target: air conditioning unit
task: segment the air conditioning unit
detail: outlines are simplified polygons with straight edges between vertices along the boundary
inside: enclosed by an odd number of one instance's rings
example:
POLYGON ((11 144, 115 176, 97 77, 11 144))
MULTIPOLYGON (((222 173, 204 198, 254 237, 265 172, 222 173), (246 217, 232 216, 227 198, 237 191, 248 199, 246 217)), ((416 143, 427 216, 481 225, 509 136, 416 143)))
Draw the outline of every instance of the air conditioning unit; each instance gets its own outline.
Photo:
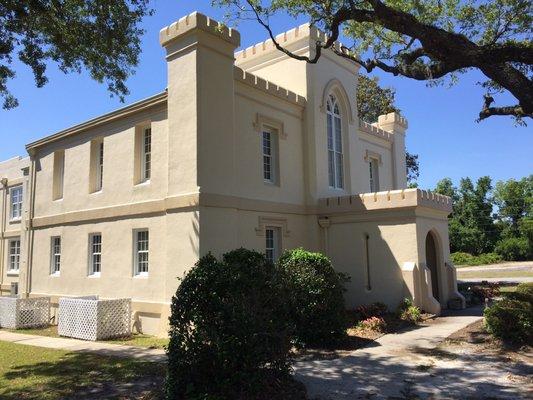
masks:
POLYGON ((13 282, 11 283, 10 294, 12 296, 18 296, 18 282, 13 282))

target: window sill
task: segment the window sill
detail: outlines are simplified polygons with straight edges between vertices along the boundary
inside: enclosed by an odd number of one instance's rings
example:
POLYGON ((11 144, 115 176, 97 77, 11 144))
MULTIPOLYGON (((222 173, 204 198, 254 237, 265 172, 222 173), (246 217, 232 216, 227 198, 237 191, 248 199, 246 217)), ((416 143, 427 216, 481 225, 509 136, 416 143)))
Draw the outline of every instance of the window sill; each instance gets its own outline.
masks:
POLYGON ((147 180, 139 182, 134 185, 135 188, 140 187, 145 187, 150 185, 151 181, 152 180, 147 180))
POLYGON ((7 276, 19 276, 19 274, 20 270, 8 270, 7 272, 7 276))
POLYGON ((97 195, 103 193, 103 191, 101 188, 100 190, 88 193, 91 195, 97 195))
POLYGON ((265 180, 263 181, 266 186, 276 187, 280 187, 279 183, 271 181, 265 180))
POLYGON ((55 272, 49 275, 52 277, 60 277, 60 272, 55 272))
POLYGON ((17 224, 21 223, 22 218, 20 217, 16 217, 18 218, 13 218, 9 220, 9 223, 17 224))
POLYGON ((138 273, 133 276, 136 279, 147 279, 149 276, 150 275, 146 272, 142 272, 144 273, 138 273))
POLYGON ((62 202, 63 201, 63 197, 55 199, 51 200, 54 202, 62 202))
POLYGON ((99 272, 97 273, 93 273, 88 275, 88 278, 92 279, 99 278, 101 277, 101 273, 99 272))

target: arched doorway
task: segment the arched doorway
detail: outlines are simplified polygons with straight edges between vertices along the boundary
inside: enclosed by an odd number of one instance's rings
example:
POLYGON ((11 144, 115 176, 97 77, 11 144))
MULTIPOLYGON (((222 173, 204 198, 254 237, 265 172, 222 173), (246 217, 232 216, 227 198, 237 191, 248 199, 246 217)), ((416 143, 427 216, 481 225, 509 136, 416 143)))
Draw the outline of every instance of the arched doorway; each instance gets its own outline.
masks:
POLYGON ((431 276, 433 297, 438 301, 440 301, 439 284, 438 260, 437 247, 436 241, 434 235, 430 232, 427 234, 425 246, 426 252, 426 267, 430 270, 431 276))

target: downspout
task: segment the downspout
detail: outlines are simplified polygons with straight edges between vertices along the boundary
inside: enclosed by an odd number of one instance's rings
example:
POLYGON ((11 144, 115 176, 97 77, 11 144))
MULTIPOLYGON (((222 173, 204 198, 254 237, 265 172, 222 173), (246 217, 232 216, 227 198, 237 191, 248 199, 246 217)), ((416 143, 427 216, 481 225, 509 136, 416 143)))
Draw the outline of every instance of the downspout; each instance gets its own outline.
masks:
POLYGON ((5 250, 4 231, 6 224, 6 212, 7 196, 7 192, 8 178, 1 178, 0 183, 2 186, 2 206, 0 212, 1 216, 0 221, 1 219, 0 234, 0 295, 2 291, 1 288, 3 283, 4 273, 4 252, 5 250))
POLYGON ((28 186, 30 190, 29 206, 27 224, 28 234, 27 257, 26 291, 27 297, 31 292, 32 273, 33 259, 34 238, 33 221, 34 216, 35 194, 36 177, 35 158, 35 152, 32 148, 32 150, 28 150, 30 157, 31 164, 30 165, 30 181, 28 186))

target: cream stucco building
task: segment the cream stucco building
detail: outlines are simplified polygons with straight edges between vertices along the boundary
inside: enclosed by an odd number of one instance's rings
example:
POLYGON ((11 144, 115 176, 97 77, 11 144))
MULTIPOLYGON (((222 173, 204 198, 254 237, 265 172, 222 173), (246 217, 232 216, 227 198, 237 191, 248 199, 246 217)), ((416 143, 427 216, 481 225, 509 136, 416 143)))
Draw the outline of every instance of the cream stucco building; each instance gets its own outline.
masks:
MULTIPOLYGON (((395 113, 381 116, 373 126, 359 120, 355 102, 357 66, 326 51, 316 65, 299 62, 276 51, 270 40, 236 53, 241 41, 239 34, 196 12, 161 30, 160 41, 166 52, 169 85, 165 92, 26 145, 30 157, 0 163, 2 217, 1 288, 5 292, 11 291, 11 282, 18 281, 21 295, 51 295, 55 303, 59 296, 97 294, 103 297, 132 297, 135 328, 148 333, 165 334, 170 302, 182 276, 200 257, 210 251, 219 254, 241 246, 266 252, 274 260, 283 249, 301 247, 327 253, 337 269, 351 276, 347 294, 347 307, 382 301, 395 308, 404 296, 411 296, 418 305, 430 312, 439 312, 451 298, 458 298, 454 268, 449 261, 447 214, 452 210, 449 198, 406 187, 405 140, 407 121, 395 113), (19 264, 13 269, 13 238, 19 238, 19 264), (24 193, 20 212, 12 213, 19 186, 24 193)), ((317 29, 304 25, 278 36, 282 44, 298 54, 310 54, 315 41, 324 35, 317 29)))

